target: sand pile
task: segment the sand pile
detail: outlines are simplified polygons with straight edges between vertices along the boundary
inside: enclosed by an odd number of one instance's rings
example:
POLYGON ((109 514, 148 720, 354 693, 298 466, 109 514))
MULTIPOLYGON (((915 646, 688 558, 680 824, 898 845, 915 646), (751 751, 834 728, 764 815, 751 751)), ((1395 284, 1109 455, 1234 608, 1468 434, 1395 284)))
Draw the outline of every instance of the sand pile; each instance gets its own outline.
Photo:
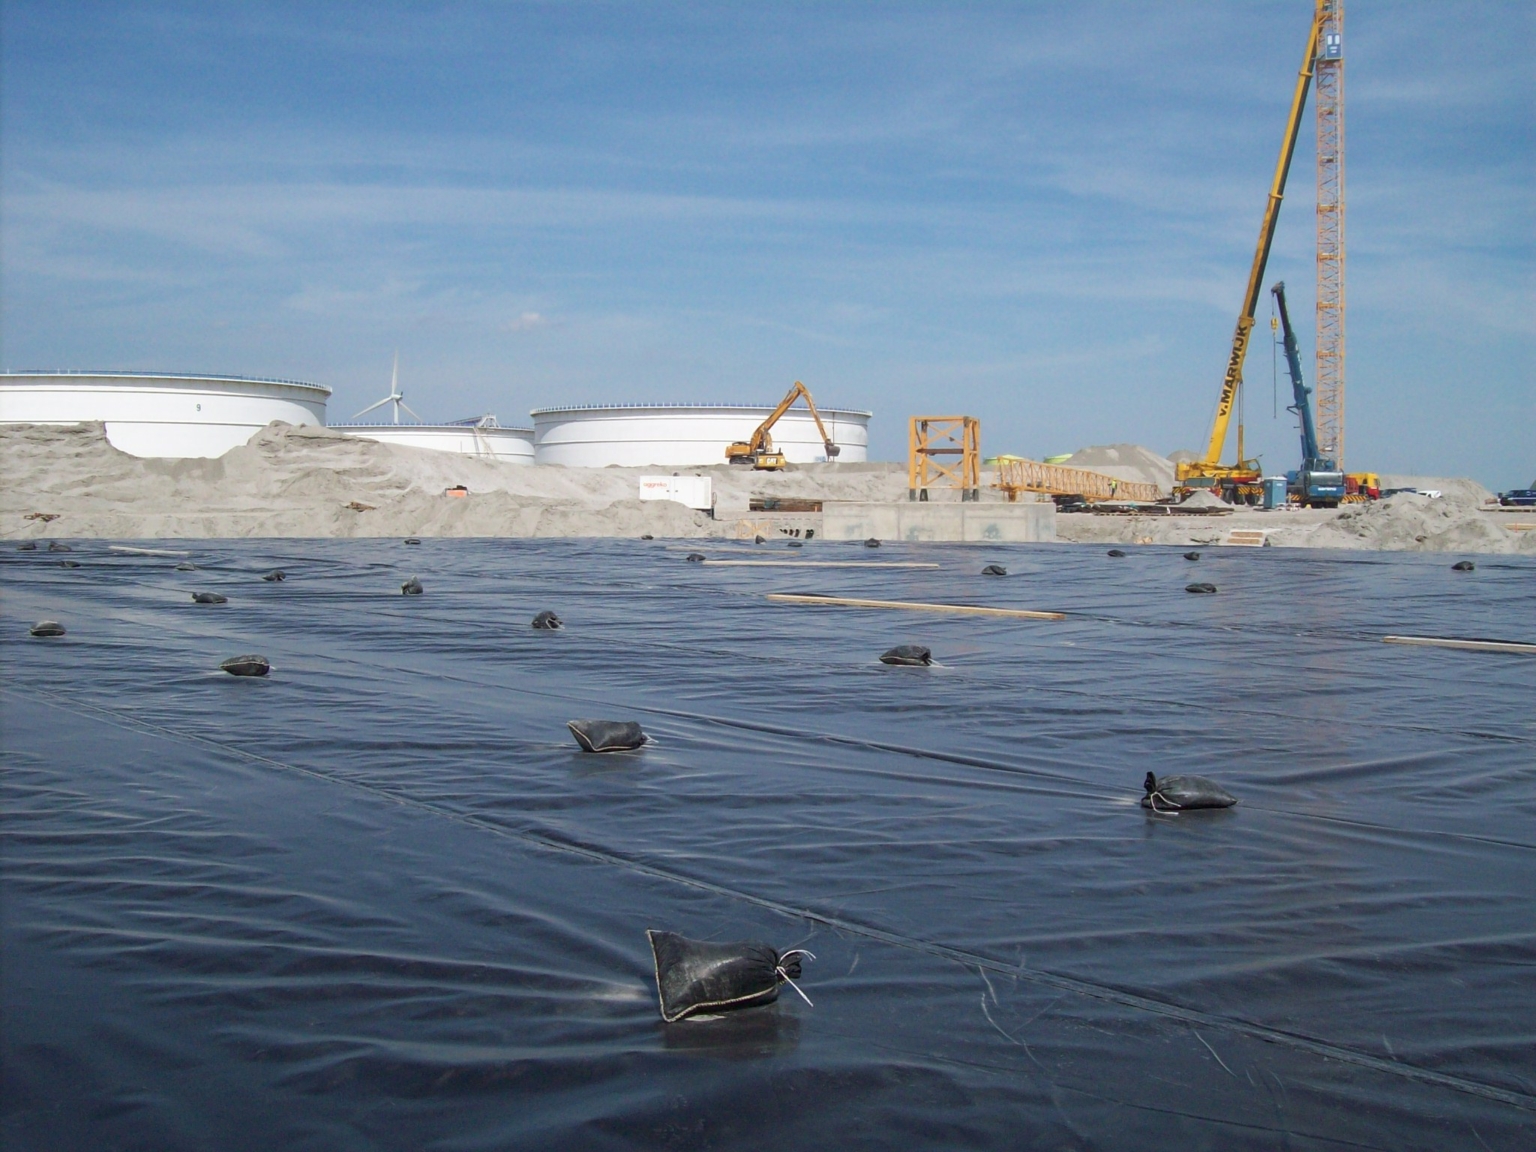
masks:
POLYGON ((1234 506, 1227 503, 1209 491, 1201 490, 1196 490, 1183 500, 1179 506, 1194 511, 1208 510, 1230 512, 1234 511, 1234 506))
POLYGON ((1380 475, 1381 486, 1383 490, 1395 488, 1411 488, 1428 491, 1440 491, 1444 497, 1460 501, 1465 504, 1479 504, 1496 501, 1494 494, 1484 486, 1469 478, 1424 476, 1405 474, 1384 474, 1380 475))
POLYGON ((1449 552, 1536 552, 1536 543, 1530 532, 1516 533, 1507 529, 1500 518, 1481 511, 1483 499, 1467 487, 1482 489, 1472 481, 1458 483, 1458 494, 1432 498, 1405 492, 1374 503, 1345 505, 1332 520, 1319 526, 1310 534, 1309 545, 1320 547, 1360 547, 1389 550, 1412 549, 1449 552))
POLYGON ((256 536, 569 536, 650 535, 679 537, 725 534, 735 526, 669 501, 639 501, 638 477, 675 472, 713 476, 718 507, 746 513, 751 495, 878 500, 905 498, 906 469, 896 465, 810 465, 775 475, 727 465, 704 469, 535 467, 371 441, 324 428, 271 425, 217 460, 160 460, 131 457, 111 447, 100 423, 69 426, 0 425, 0 535, 122 538, 256 536), (466 498, 447 497, 445 490, 458 484, 470 489, 466 498), (36 511, 59 516, 55 521, 24 518, 36 511))
POLYGON ((1097 472, 1125 481, 1154 484, 1164 496, 1171 493, 1174 480, 1174 466, 1172 461, 1142 446, 1133 443, 1081 448, 1061 464, 1065 467, 1078 468, 1097 472))
POLYGON ((1342 549, 1401 550, 1449 553, 1495 553, 1536 555, 1536 532, 1514 530, 1507 526, 1525 519, 1484 510, 1479 500, 1448 497, 1435 499, 1403 493, 1380 502, 1346 505, 1339 509, 1305 509, 1296 507, 1270 512, 1240 508, 1225 516, 1112 516, 1085 514, 1060 515, 1057 519, 1057 538, 1068 542, 1209 546, 1225 544, 1234 530, 1257 529, 1264 531, 1271 546, 1342 549))

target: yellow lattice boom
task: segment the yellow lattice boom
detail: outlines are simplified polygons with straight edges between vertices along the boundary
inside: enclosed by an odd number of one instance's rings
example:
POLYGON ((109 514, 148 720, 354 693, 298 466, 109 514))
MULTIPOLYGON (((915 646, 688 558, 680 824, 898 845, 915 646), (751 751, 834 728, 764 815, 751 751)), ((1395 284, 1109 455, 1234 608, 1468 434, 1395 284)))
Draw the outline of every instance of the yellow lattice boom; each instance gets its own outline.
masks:
POLYGON ((1317 126, 1317 227, 1316 242, 1317 296, 1315 388, 1315 418, 1320 453, 1344 467, 1345 445, 1345 196, 1343 0, 1316 0, 1317 45, 1315 106, 1317 126))
POLYGON ((1156 485, 1140 482, 1122 481, 1104 474, 1086 470, 1046 464, 1022 458, 1012 457, 999 460, 997 481, 994 486, 1005 491, 1010 501, 1016 500, 1019 493, 1027 491, 1055 495, 1079 495, 1089 501, 1123 500, 1137 502, 1155 502, 1161 495, 1156 485))

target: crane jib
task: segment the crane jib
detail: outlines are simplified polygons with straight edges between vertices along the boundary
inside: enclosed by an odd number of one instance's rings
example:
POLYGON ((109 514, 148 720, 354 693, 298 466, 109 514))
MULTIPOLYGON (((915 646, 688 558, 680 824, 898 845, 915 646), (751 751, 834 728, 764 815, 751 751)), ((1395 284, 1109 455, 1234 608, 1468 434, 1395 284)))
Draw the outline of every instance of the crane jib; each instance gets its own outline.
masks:
MULTIPOLYGON (((1262 223, 1242 309, 1236 328, 1206 454, 1194 469, 1206 475, 1224 467, 1219 463, 1231 416, 1242 381, 1242 372, 1259 297, 1298 134, 1301 117, 1312 78, 1319 39, 1319 25, 1315 17, 1310 28, 1304 59, 1297 80, 1290 113, 1262 223)), ((1236 467, 1242 469, 1246 463, 1238 459, 1236 467)), ((1241 453, 1241 427, 1239 433, 1239 457, 1241 453)))

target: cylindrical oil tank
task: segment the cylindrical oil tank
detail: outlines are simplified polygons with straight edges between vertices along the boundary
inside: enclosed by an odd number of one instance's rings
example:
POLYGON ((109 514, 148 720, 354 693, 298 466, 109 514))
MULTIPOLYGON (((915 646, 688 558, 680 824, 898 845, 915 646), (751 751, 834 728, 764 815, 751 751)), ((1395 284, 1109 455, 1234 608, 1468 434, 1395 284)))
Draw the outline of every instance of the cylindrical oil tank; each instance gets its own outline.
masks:
POLYGON ((386 443, 463 454, 515 464, 531 465, 535 462, 534 430, 529 428, 507 428, 496 425, 466 424, 445 425, 341 425, 332 427, 348 435, 386 443))
POLYGON ((211 375, 137 373, 19 372, 0 374, 0 423, 68 424, 104 421, 108 440, 116 448, 133 456, 170 458, 219 457, 275 420, 295 425, 324 425, 329 387, 295 381, 211 375))
MULTIPOLYGON (((535 462, 590 467, 621 466, 699 466, 725 463, 728 444, 748 441, 756 428, 773 412, 773 406, 687 405, 603 405, 533 409, 535 462)), ((825 447, 809 412, 801 407, 787 411, 770 432, 774 444, 794 464, 826 461, 825 447)), ((867 461, 870 412, 817 406, 829 435, 841 450, 837 462, 852 463, 867 461)))

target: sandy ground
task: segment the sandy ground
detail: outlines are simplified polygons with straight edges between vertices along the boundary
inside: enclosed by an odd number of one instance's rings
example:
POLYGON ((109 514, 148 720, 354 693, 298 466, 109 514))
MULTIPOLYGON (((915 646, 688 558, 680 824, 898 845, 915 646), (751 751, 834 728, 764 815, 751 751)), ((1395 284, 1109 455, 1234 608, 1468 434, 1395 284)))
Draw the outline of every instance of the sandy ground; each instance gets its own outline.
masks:
MULTIPOLYGON (((638 478, 671 469, 522 466, 359 439, 323 428, 271 426, 217 460, 148 460, 122 454, 109 444, 99 423, 70 426, 0 426, 0 538, 152 538, 442 536, 734 536, 753 496, 876 501, 906 499, 906 465, 885 463, 798 466, 777 475, 728 466, 676 470, 713 476, 718 519, 669 501, 638 501, 638 478), (465 499, 443 495, 454 484, 470 489, 465 499)), ((1509 526, 1536 523, 1536 511, 1490 511, 1487 491, 1468 479, 1384 476, 1384 484, 1440 489, 1440 500, 1410 495, 1336 510, 1243 511, 1217 516, 1058 515, 1057 536, 1064 542, 1211 546, 1226 543, 1233 529, 1263 529, 1273 546, 1536 554, 1536 533, 1509 526)), ((1123 470, 1126 478, 1161 481, 1172 472, 1167 460, 1133 444, 1083 450, 1079 463, 1123 470)), ((983 499, 1001 500, 1001 493, 984 489, 983 499)))
MULTIPOLYGON (((639 501, 638 478, 675 471, 662 468, 575 468, 513 464, 360 439, 327 429, 273 424, 221 458, 211 460, 154 460, 128 456, 109 445, 100 423, 69 426, 0 425, 0 537, 146 538, 445 536, 617 536, 698 537, 735 534, 733 525, 669 501, 639 501), (466 498, 445 497, 445 489, 460 484, 470 489, 466 498), (55 515, 53 520, 28 519, 34 512, 55 515)), ((752 495, 871 500, 906 498, 906 467, 884 464, 811 465, 775 475, 722 464, 715 468, 678 469, 683 475, 711 474, 721 516, 736 509, 745 516, 752 495)))

